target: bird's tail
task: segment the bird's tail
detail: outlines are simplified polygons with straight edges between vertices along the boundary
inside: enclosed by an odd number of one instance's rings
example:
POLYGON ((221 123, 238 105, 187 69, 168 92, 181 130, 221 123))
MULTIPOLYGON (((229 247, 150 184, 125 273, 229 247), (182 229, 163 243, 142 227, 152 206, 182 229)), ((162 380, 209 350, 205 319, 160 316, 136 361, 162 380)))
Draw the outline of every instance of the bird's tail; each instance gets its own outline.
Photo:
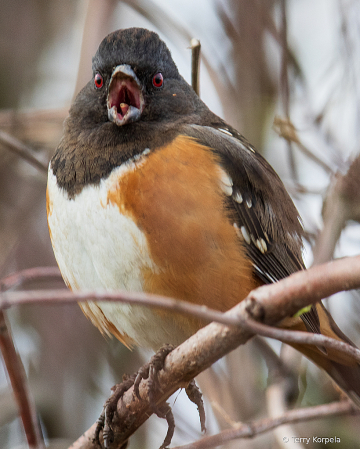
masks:
MULTIPOLYGON (((338 350, 330 348, 323 348, 312 345, 292 344, 292 346, 303 354, 321 368, 326 371, 343 392, 360 408, 360 364, 352 357, 338 350)), ((316 311, 318 316, 319 328, 320 333, 324 335, 349 344, 354 347, 356 347, 353 343, 339 328, 329 313, 325 308, 321 302, 316 305, 316 311)), ((285 320, 282 327, 295 330, 309 331, 309 329, 300 318, 285 320)))

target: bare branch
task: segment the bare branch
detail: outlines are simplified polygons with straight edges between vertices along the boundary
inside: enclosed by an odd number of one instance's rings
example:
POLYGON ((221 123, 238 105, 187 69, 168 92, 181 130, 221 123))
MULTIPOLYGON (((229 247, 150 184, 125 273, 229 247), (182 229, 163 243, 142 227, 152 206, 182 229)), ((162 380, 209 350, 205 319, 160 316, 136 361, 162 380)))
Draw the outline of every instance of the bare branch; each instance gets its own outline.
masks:
POLYGON ((37 147, 42 148, 45 152, 50 151, 46 154, 52 154, 59 141, 62 134, 63 124, 68 112, 68 107, 63 108, 49 109, 4 110, 0 110, 0 129, 9 135, 14 136, 21 142, 28 142, 37 147))
MULTIPOLYGON (((290 96, 288 74, 288 55, 287 32, 287 23, 286 0, 281 0, 280 4, 281 6, 281 16, 282 22, 280 36, 282 49, 282 53, 280 83, 280 87, 282 95, 282 101, 284 113, 287 120, 290 121, 290 96)), ((291 176, 294 181, 298 180, 297 168, 295 163, 294 152, 291 140, 285 140, 287 141, 289 164, 290 164, 291 176)))
POLYGON ((191 84, 194 90, 199 97, 200 94, 199 77, 200 63, 200 59, 201 45, 199 40, 194 38, 192 38, 190 43, 190 47, 192 52, 191 67, 191 84))
POLYGON ((18 155, 25 160, 44 173, 47 173, 48 168, 46 164, 40 160, 34 150, 17 139, 3 131, 0 130, 0 142, 5 146, 11 151, 18 155))
POLYGON ((252 438, 256 436, 269 431, 281 425, 289 423, 294 423, 316 419, 331 416, 335 416, 347 414, 360 414, 360 411, 349 401, 346 400, 324 405, 303 408, 289 411, 278 417, 272 418, 267 418, 246 424, 242 424, 236 429, 228 429, 223 431, 216 435, 205 437, 194 443, 176 447, 172 449, 208 449, 238 438, 252 438))
MULTIPOLYGON (((298 272, 274 284, 262 286, 252 291, 249 295, 241 304, 246 303, 249 312, 254 311, 256 316, 256 309, 261 307, 263 315, 262 322, 270 324, 293 314, 310 304, 314 304, 323 298, 330 296, 340 291, 360 288, 360 255, 336 260, 298 272)), ((88 291, 72 292, 65 290, 50 290, 46 291, 6 292, 0 293, 0 310, 16 305, 33 303, 39 304, 70 303, 86 301, 105 301, 130 302, 134 304, 173 310, 175 312, 196 316, 205 321, 215 321, 228 325, 240 325, 235 315, 224 314, 206 307, 167 297, 142 293, 136 293, 123 291, 111 292, 94 292, 88 291)))
MULTIPOLYGON (((306 344, 312 344, 318 346, 323 346, 343 352, 360 362, 360 350, 344 342, 319 334, 276 328, 260 323, 249 316, 235 315, 236 314, 227 315, 212 309, 172 298, 142 293, 120 292, 73 292, 63 289, 59 290, 42 290, 1 293, 0 298, 0 310, 11 306, 29 303, 36 304, 70 303, 88 301, 105 301, 130 303, 170 310, 187 315, 195 316, 206 322, 212 321, 230 326, 240 326, 252 333, 271 338, 287 343, 306 344)), ((251 302, 251 309, 259 308, 261 299, 267 297, 261 294, 263 288, 266 293, 286 280, 278 283, 261 287, 251 292, 247 300, 251 302)), ((315 267, 299 273, 301 280, 296 284, 291 282, 294 290, 304 287, 300 284, 306 280, 308 273, 313 273, 315 267)), ((317 296, 315 300, 308 298, 305 304, 292 312, 292 314, 311 303, 319 301, 323 296, 317 296)), ((279 307, 283 307, 284 294, 287 298, 286 290, 282 289, 277 298, 280 303, 279 307)), ((360 288, 360 278, 357 284, 344 289, 360 288)), ((325 297, 342 290, 335 285, 335 289, 325 297)), ((49 275, 57 275, 56 270, 49 270, 49 275)), ((342 262, 351 259, 360 259, 360 255, 353 258, 343 259, 342 262)), ((271 310, 271 300, 267 300, 267 307, 271 310)), ((14 284, 18 276, 14 275, 14 284)), ((29 272, 29 280, 33 278, 29 272)), ((346 279, 338 281, 346 283, 346 279)), ((275 295, 269 294, 275 300, 275 295)), ((23 274, 18 277, 19 282, 23 274)), ((302 296, 296 299, 301 300, 302 296)), ((287 316, 291 316, 290 312, 287 316)))
MULTIPOLYGON (((261 308, 263 313, 267 312, 269 316, 263 316, 261 321, 275 323, 286 317, 291 316, 299 310, 339 291, 360 288, 360 255, 335 261, 297 273, 275 284, 260 287, 249 294, 248 298, 241 303, 248 303, 246 315, 226 314, 208 308, 172 298, 165 297, 143 293, 119 292, 72 292, 65 290, 26 291, 2 293, 0 297, 0 309, 4 309, 16 304, 33 303, 53 304, 54 302, 67 303, 80 302, 89 300, 98 301, 108 301, 129 302, 150 307, 155 307, 197 317, 206 322, 212 321, 232 326, 240 326, 253 334, 257 334, 280 340, 287 343, 296 343, 320 345, 341 351, 360 361, 360 350, 346 343, 318 334, 274 328, 258 322, 252 319, 252 314, 256 315, 261 308), (276 317, 282 312, 281 318, 276 317)), ((36 274, 36 269, 31 269, 20 273, 2 281, 9 285, 13 285, 22 278, 33 278, 36 274)), ((57 275, 57 269, 48 269, 47 275, 57 275)), ((37 275, 46 275, 45 269, 38 269, 37 275)))
POLYGON ((0 311, 0 348, 4 361, 18 407, 20 416, 23 424, 28 444, 31 449, 45 449, 45 447, 37 417, 34 403, 31 397, 27 382, 26 374, 20 358, 14 346, 12 338, 6 322, 6 319, 3 311, 0 311))
POLYGON ((324 263, 332 258, 336 244, 346 224, 350 220, 360 222, 360 155, 352 161, 348 171, 344 175, 337 173, 328 190, 322 211, 324 226, 317 239, 313 250, 314 258, 314 264, 324 263))
POLYGON ((295 127, 289 119, 284 119, 280 117, 275 117, 274 122, 274 129, 279 135, 281 137, 290 142, 294 142, 299 148, 307 157, 311 159, 325 170, 328 174, 333 174, 333 170, 325 161, 321 159, 316 155, 301 142, 296 131, 295 127))
POLYGON ((346 343, 326 336, 321 334, 315 334, 307 332, 282 329, 269 326, 247 318, 246 321, 242 321, 241 325, 250 331, 259 335, 279 340, 285 343, 308 344, 330 348, 344 353, 350 356, 360 363, 360 350, 357 348, 346 343))
POLYGON ((18 287, 28 282, 41 280, 46 279, 53 279, 62 280, 62 278, 58 267, 36 267, 34 268, 26 269, 9 275, 4 278, 0 280, 0 291, 4 292, 5 291, 11 288, 18 287))

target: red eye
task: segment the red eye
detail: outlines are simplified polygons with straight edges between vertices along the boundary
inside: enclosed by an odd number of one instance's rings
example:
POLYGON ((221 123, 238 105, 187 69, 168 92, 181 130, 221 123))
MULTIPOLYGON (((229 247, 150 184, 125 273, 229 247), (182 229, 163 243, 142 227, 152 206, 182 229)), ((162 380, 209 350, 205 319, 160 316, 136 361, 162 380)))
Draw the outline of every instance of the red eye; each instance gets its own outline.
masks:
POLYGON ((100 89, 103 85, 103 77, 98 73, 96 73, 94 79, 94 83, 96 88, 100 89))
POLYGON ((160 73, 156 73, 158 74, 155 74, 152 80, 152 82, 153 86, 158 88, 162 86, 163 84, 163 75, 160 73))

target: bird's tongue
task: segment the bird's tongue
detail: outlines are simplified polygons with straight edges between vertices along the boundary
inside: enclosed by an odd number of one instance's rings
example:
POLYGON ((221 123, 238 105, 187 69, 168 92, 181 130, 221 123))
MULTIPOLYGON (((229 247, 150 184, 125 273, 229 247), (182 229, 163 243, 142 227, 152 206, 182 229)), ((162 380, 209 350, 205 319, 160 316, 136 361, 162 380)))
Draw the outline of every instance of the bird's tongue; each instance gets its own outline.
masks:
POLYGON ((129 108, 129 105, 125 103, 121 103, 119 106, 122 115, 123 115, 124 117, 127 112, 129 108))

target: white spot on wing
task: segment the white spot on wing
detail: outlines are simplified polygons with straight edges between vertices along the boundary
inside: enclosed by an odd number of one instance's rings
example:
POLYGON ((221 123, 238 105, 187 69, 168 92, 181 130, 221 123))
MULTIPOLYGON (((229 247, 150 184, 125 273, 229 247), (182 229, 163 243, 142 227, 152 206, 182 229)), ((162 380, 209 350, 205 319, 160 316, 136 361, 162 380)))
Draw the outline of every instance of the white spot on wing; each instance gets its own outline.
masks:
POLYGON ((227 196, 231 196, 232 194, 232 187, 230 187, 226 185, 222 184, 221 187, 223 191, 227 196))
POLYGON ((240 204, 243 202, 243 198, 240 192, 236 192, 236 193, 233 198, 234 198, 235 201, 240 204))
POLYGON ((233 137, 233 134, 226 129, 220 128, 217 129, 222 132, 223 132, 223 133, 228 135, 232 137, 233 137))
POLYGON ((240 229, 243 237, 246 242, 250 245, 251 241, 249 234, 246 229, 245 226, 242 226, 240 229))
POLYGON ((256 243, 255 237, 254 236, 251 232, 250 235, 250 236, 252 243, 256 246, 257 246, 256 243))
POLYGON ((232 194, 232 190, 233 182, 229 175, 223 170, 221 169, 219 169, 220 177, 220 183, 222 191, 228 196, 231 196, 232 194))
POLYGON ((261 238, 260 238, 256 240, 256 245, 257 247, 261 252, 263 255, 267 250, 267 246, 265 240, 261 238))

